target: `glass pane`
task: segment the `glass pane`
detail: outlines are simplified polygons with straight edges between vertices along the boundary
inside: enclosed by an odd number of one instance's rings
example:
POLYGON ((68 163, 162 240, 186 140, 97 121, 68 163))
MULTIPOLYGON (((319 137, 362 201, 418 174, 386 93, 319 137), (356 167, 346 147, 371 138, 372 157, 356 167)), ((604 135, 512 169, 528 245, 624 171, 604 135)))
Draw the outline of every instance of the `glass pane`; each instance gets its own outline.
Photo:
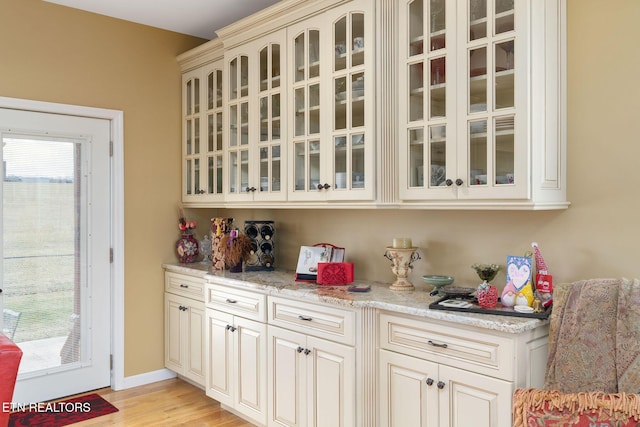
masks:
POLYGON ((335 71, 342 70, 346 68, 347 47, 346 39, 347 41, 346 24, 346 16, 337 21, 334 25, 334 48, 335 46, 334 69, 335 71))
POLYGON ((419 55, 423 53, 424 37, 423 0, 414 0, 409 5, 409 56, 419 55))
POLYGON ((469 62, 470 66, 469 73, 469 106, 478 105, 484 105, 486 111, 487 95, 487 78, 486 67, 487 47, 482 47, 477 49, 473 49, 469 51, 469 62))
POLYGON ((220 112, 216 113, 216 143, 215 150, 218 151, 222 150, 222 144, 223 138, 222 125, 223 127, 222 120, 222 114, 223 113, 220 112))
POLYGON ((352 150, 351 157, 352 184, 352 188, 364 188, 365 163, 364 157, 365 151, 365 138, 364 134, 357 134, 352 136, 351 145, 352 150))
POLYGON ((314 78, 319 76, 320 67, 319 56, 320 34, 318 30, 310 30, 309 33, 309 78, 314 78))
POLYGON ((80 336, 81 326, 87 315, 84 290, 88 286, 86 282, 83 229, 86 221, 81 215, 85 191, 81 187, 81 144, 71 141, 34 140, 16 137, 4 137, 3 142, 4 179, 2 183, 3 211, 3 250, 2 283, 5 310, 3 332, 21 347, 23 354, 19 370, 21 374, 52 368, 79 361, 86 338, 80 336))
POLYGON ((347 110, 346 112, 347 106, 347 82, 346 77, 341 77, 334 80, 335 106, 335 114, 334 129, 346 129, 347 110))
POLYGON ((445 125, 430 126, 430 180, 429 185, 432 187, 445 185, 446 177, 446 129, 445 125))
POLYGON ((190 79, 186 84, 186 101, 185 99, 186 107, 186 115, 191 115, 192 113, 192 82, 190 79))
POLYGON ((229 153, 229 176, 230 192, 235 194, 238 190, 238 181, 237 179, 239 166, 238 163, 238 155, 237 151, 233 151, 229 153))
POLYGON ((294 136, 304 136, 306 131, 305 126, 306 119, 305 114, 306 110, 305 99, 305 87, 296 88, 294 97, 295 107, 295 125, 294 136))
POLYGON ((309 188, 312 190, 316 189, 320 183, 320 142, 315 140, 309 142, 309 188))
POLYGON ((495 139, 495 155, 496 171, 495 169, 496 184, 514 184, 514 159, 515 155, 514 150, 515 145, 514 142, 514 116, 501 117, 496 118, 494 131, 495 139))
POLYGON ((260 179, 260 191, 268 191, 269 175, 269 164, 268 151, 268 147, 260 147, 260 165, 259 169, 260 179))
POLYGON ((295 68, 294 78, 296 82, 301 81, 305 79, 305 57, 304 53, 305 45, 305 35, 304 33, 295 38, 294 46, 295 68))
POLYGON ((196 194, 200 194, 200 189, 201 191, 200 184, 200 162, 198 158, 194 159, 194 193, 196 194))
POLYGON ((305 191, 306 163, 306 151, 304 142, 298 142, 294 144, 295 159, 294 160, 294 168, 295 190, 300 191, 305 191))
POLYGON ((320 84, 316 84, 309 86, 309 135, 318 134, 320 131, 320 84))
POLYGON ((445 0, 430 0, 431 19, 430 36, 430 50, 433 51, 445 48, 446 46, 446 15, 445 0))
POLYGON ((240 145, 247 145, 249 142, 249 130, 248 105, 247 101, 240 104, 241 110, 241 136, 240 145))
POLYGON ((272 50, 271 68, 272 82, 272 88, 276 88, 280 86, 280 44, 274 44, 271 46, 272 50))
POLYGON ((194 154, 199 154, 200 152, 200 119, 195 117, 194 122, 194 137, 193 135, 194 143, 193 147, 194 151, 194 154))
POLYGON ((496 109, 514 107, 514 41, 510 40, 505 42, 496 44, 495 49, 495 61, 496 65, 495 70, 495 95, 496 109))
POLYGON ((215 169, 214 158, 212 157, 208 157, 207 164, 207 194, 211 194, 215 193, 214 187, 215 179, 215 169))
POLYGON ((344 136, 339 136, 334 138, 334 164, 335 178, 334 185, 336 189, 347 189, 347 138, 344 136))
POLYGON ((268 89, 268 71, 267 46, 266 48, 261 49, 259 54, 260 58, 259 62, 260 62, 259 66, 260 80, 260 91, 264 91, 268 89))
POLYGON ((271 106, 272 110, 271 133, 272 131, 271 140, 279 140, 281 132, 280 131, 280 94, 273 94, 271 98, 272 100, 271 106))
POLYGON ((230 105, 230 118, 229 116, 230 123, 229 144, 232 148, 238 145, 238 105, 230 105))
POLYGON ((215 89, 216 97, 215 95, 216 101, 216 108, 218 108, 222 107, 222 71, 217 69, 216 74, 216 85, 215 89))
POLYGON ((235 58, 230 61, 229 68, 229 80, 230 78, 229 87, 229 98, 233 100, 233 99, 237 99, 238 95, 238 73, 237 58, 235 58))
POLYGON ((200 82, 198 78, 194 79, 194 113, 197 114, 200 112, 200 92, 199 85, 200 87, 200 82))
POLYGON ((192 120, 187 120, 186 123, 186 139, 185 143, 186 147, 186 154, 190 156, 193 152, 192 135, 193 132, 192 127, 192 120))
POLYGON ((248 56, 240 56, 241 62, 240 78, 241 90, 241 97, 244 97, 248 95, 248 56))
POLYGON ((470 185, 487 185, 487 120, 483 120, 469 121, 469 154, 470 174, 469 181, 470 185))
POLYGON ((422 128, 409 130, 409 171, 408 169, 409 177, 409 187, 424 187, 424 132, 422 128))
POLYGON ((248 150, 243 150, 240 152, 241 160, 241 186, 240 190, 243 192, 247 191, 248 186, 249 170, 249 164, 248 160, 249 158, 249 154, 248 150))
POLYGON ((352 16, 352 61, 351 66, 356 66, 364 64, 365 51, 364 50, 365 45, 364 22, 364 14, 360 13, 354 13, 352 16))
POLYGON ((223 167, 222 163, 223 163, 222 155, 218 155, 220 156, 216 156, 216 192, 217 194, 221 194, 223 190, 223 167))
POLYGON ((281 164, 280 147, 281 146, 277 145, 272 147, 272 170, 271 183, 273 192, 279 192, 281 189, 280 181, 281 179, 281 164))
POLYGON ((352 80, 351 84, 352 90, 352 106, 351 125, 352 129, 359 127, 364 126, 364 107, 365 103, 364 82, 364 73, 352 74, 352 80))
POLYGON ((409 65, 409 81, 410 86, 409 107, 409 120, 411 121, 422 120, 424 112, 424 85, 423 62, 412 64, 409 65))
POLYGON ((214 149, 214 143, 216 136, 214 125, 214 119, 213 115, 207 115, 207 151, 211 153, 214 149))
POLYGON ((486 0, 469 0, 469 40, 475 40, 483 38, 487 36, 487 4, 486 0))
POLYGON ((186 163, 186 194, 193 194, 193 186, 192 188, 193 182, 192 175, 193 171, 192 166, 192 160, 187 158, 186 163))
POLYGON ((514 0, 496 0, 495 9, 495 30, 496 34, 498 34, 514 30, 514 0))
POLYGON ((430 118, 446 117, 446 57, 440 57, 430 61, 430 68, 432 84, 430 86, 430 118))
POLYGON ((210 72, 207 77, 207 108, 210 110, 214 108, 215 86, 214 73, 210 72))
POLYGON ((267 141, 269 136, 269 126, 268 103, 268 97, 262 97, 259 99, 260 109, 260 141, 267 141))

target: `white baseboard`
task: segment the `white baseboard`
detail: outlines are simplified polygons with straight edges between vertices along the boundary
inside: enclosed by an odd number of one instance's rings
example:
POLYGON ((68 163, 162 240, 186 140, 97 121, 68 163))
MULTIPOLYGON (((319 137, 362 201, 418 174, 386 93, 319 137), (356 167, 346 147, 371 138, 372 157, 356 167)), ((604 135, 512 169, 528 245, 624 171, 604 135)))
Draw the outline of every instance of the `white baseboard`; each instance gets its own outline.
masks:
POLYGON ((174 372, 167 369, 160 369, 160 370, 149 372, 142 374, 126 377, 125 376, 124 380, 120 389, 126 389, 156 382, 174 378, 178 375, 174 372))

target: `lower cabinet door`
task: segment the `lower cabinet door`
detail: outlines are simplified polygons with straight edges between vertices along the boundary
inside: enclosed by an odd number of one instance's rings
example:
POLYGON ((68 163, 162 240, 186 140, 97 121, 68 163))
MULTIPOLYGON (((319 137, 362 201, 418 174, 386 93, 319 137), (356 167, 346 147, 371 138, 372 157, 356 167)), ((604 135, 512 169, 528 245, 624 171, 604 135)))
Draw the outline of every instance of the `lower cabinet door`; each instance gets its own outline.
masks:
POLYGON ((204 343, 205 331, 205 311, 203 302, 192 301, 185 312, 187 317, 186 338, 186 351, 184 376, 199 384, 204 386, 205 382, 205 365, 206 363, 204 343))
POLYGON ((267 421, 267 357, 266 324, 241 318, 236 316, 234 320, 233 338, 234 342, 234 369, 235 409, 239 412, 264 425, 267 421))
POLYGON ((209 366, 206 381, 206 395, 226 405, 233 406, 234 401, 233 396, 233 336, 230 328, 233 323, 233 316, 229 314, 213 310, 208 308, 206 311, 206 324, 207 348, 206 355, 209 366))
POLYGON ((355 408, 355 348, 313 337, 308 337, 305 352, 309 350, 307 357, 307 404, 310 426, 317 427, 329 426, 336 427, 350 427, 356 425, 355 408))
POLYGON ((512 421, 511 416, 511 397, 514 390, 513 383, 455 368, 441 365, 439 371, 439 377, 445 384, 440 394, 440 414, 441 420, 449 420, 444 425, 452 427, 495 427, 510 426, 512 421))
POLYGON ((272 326, 268 326, 268 376, 269 380, 268 399, 269 412, 268 419, 268 425, 274 427, 288 426, 303 427, 307 425, 306 404, 306 366, 307 362, 305 353, 306 345, 306 336, 302 334, 272 326))
MULTIPOLYGON (((379 359, 380 403, 379 427, 439 427, 438 390, 438 365, 432 362, 384 350, 379 350, 379 359)), ((466 427, 477 425, 472 423, 466 427)))

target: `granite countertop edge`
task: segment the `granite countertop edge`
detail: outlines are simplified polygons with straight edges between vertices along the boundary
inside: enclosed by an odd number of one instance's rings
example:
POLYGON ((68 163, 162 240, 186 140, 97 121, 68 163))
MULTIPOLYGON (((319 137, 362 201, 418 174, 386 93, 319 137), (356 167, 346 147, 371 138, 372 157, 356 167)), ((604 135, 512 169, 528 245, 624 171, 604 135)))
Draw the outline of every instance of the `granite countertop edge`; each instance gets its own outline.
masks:
POLYGON ((523 333, 537 328, 548 323, 548 321, 532 318, 476 313, 464 313, 452 311, 428 309, 429 304, 438 298, 429 295, 430 286, 413 281, 416 290, 412 291, 393 291, 389 289, 390 283, 356 280, 354 284, 371 286, 370 292, 348 292, 346 286, 321 286, 314 283, 296 281, 294 271, 261 271, 237 273, 231 273, 227 270, 223 271, 212 270, 211 264, 195 263, 189 264, 165 263, 161 266, 167 271, 184 274, 204 279, 212 283, 243 289, 259 291, 268 295, 281 296, 345 307, 360 308, 373 308, 425 318, 514 334, 523 333))

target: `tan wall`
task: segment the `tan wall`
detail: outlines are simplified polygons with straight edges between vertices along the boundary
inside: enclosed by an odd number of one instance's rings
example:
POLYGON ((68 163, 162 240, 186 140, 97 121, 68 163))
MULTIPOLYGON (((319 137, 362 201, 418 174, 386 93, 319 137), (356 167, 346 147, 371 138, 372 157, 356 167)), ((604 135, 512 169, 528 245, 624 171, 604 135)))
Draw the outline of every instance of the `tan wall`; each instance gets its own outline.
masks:
MULTIPOLYGON (((355 262, 358 279, 392 281, 388 261, 383 258, 384 248, 394 236, 411 236, 423 254, 412 275, 415 280, 426 273, 454 273, 461 284, 477 280, 469 265, 475 262, 498 262, 503 264, 507 255, 525 253, 533 240, 538 241, 557 282, 590 277, 639 277, 636 242, 640 229, 636 219, 640 206, 640 174, 636 171, 640 152, 640 86, 635 81, 640 74, 639 29, 636 22, 640 14, 640 2, 628 1, 569 0, 568 111, 568 197, 573 205, 566 211, 546 212, 274 210, 199 210, 191 213, 201 221, 198 231, 203 232, 203 222, 215 215, 234 216, 239 224, 246 219, 272 219, 277 221, 277 265, 282 268, 294 268, 299 245, 329 241, 346 247, 348 258, 355 262)), ((173 245, 178 236, 175 209, 180 193, 180 72, 174 56, 202 42, 198 39, 76 11, 36 0, 0 0, 3 22, 0 28, 0 96, 6 96, 123 110, 125 115, 125 204, 126 238, 125 305, 125 376, 157 370, 163 367, 162 306, 162 261, 175 261, 173 245)))
POLYGON ((0 96, 122 110, 124 114, 125 198, 125 375, 129 376, 163 368, 163 274, 159 261, 171 257, 175 239, 176 205, 180 192, 180 70, 175 58, 180 53, 201 44, 203 40, 75 10, 38 0, 0 0, 0 96))

